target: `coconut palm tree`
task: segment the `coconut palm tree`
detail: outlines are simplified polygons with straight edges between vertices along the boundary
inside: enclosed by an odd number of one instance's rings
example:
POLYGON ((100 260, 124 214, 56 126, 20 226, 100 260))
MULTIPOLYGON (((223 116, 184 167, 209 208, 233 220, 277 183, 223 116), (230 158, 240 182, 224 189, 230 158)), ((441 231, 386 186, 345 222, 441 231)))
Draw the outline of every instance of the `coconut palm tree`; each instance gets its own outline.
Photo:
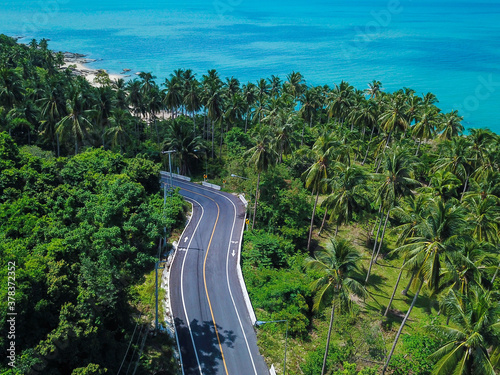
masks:
POLYGON ((469 181, 471 181, 470 190, 464 194, 464 197, 471 195, 479 196, 483 199, 487 197, 492 195, 500 198, 500 172, 493 170, 484 172, 486 173, 479 175, 473 172, 473 178, 469 181))
POLYGON ((331 304, 332 307, 326 345, 321 375, 324 375, 326 370, 326 364, 332 328, 336 309, 343 311, 350 311, 352 303, 351 296, 354 295, 365 297, 366 291, 362 285, 356 277, 356 272, 358 269, 358 265, 362 258, 359 252, 345 239, 332 239, 326 248, 315 252, 315 258, 309 257, 305 259, 304 264, 306 269, 315 271, 321 276, 310 285, 315 292, 314 303, 313 309, 317 311, 322 309, 331 304))
POLYGON ((382 112, 379 117, 380 125, 387 135, 386 140, 385 147, 387 147, 390 141, 392 133, 399 130, 405 132, 409 126, 408 115, 407 117, 408 105, 405 97, 402 93, 398 92, 390 96, 387 96, 382 108, 382 112))
POLYGON ((274 148, 278 155, 278 163, 281 163, 283 160, 283 155, 290 155, 296 146, 296 141, 294 129, 299 120, 297 117, 296 113, 290 113, 283 110, 280 115, 279 125, 274 128, 274 140, 275 144, 274 148))
POLYGON ((258 81, 257 82, 255 94, 257 99, 258 104, 258 108, 256 110, 256 114, 258 117, 258 121, 260 122, 262 118, 262 112, 265 107, 267 97, 269 94, 269 90, 270 88, 266 80, 262 78, 258 81))
POLYGON ((307 251, 309 251, 311 242, 314 220, 319 194, 325 191, 327 187, 326 179, 328 178, 328 167, 333 155, 334 150, 337 144, 333 133, 328 133, 319 137, 313 146, 313 151, 316 157, 316 162, 309 167, 303 174, 303 178, 305 178, 305 187, 311 189, 313 193, 316 192, 316 196, 313 209, 308 239, 307 251))
POLYGON ((368 282, 372 266, 378 255, 381 250, 390 213, 397 198, 412 195, 412 189, 421 184, 414 179, 414 170, 417 165, 417 159, 401 146, 397 146, 389 151, 384 159, 384 173, 378 176, 381 180, 381 184, 378 190, 379 199, 382 206, 378 228, 375 240, 370 263, 365 282, 368 282), (384 210, 385 212, 385 220, 383 230, 380 239, 380 244, 378 244, 378 240, 383 219, 384 210))
POLYGON ((111 141, 112 147, 119 145, 120 149, 120 153, 123 154, 124 148, 125 138, 130 138, 128 132, 127 125, 131 123, 131 116, 129 112, 119 108, 115 108, 112 112, 110 120, 110 126, 107 130, 105 134, 111 136, 111 141))
POLYGON ((424 140, 428 140, 432 139, 435 129, 436 123, 436 119, 438 112, 437 107, 433 106, 423 106, 417 115, 417 120, 415 124, 412 128, 412 135, 416 140, 418 144, 415 156, 418 156, 419 151, 421 145, 424 140))
POLYGON ((109 86, 102 86, 95 89, 95 96, 96 102, 93 107, 96 110, 94 111, 95 117, 95 124, 101 132, 102 146, 104 149, 106 144, 105 139, 105 135, 109 125, 109 121, 114 104, 114 94, 113 89, 109 86))
POLYGON ((232 78, 226 78, 226 83, 223 85, 226 95, 230 98, 239 93, 240 93, 240 84, 239 80, 234 77, 230 77, 232 78))
POLYGON ((473 166, 474 156, 471 151, 471 144, 468 139, 461 137, 455 137, 450 140, 442 143, 440 152, 442 156, 435 162, 433 170, 443 170, 451 172, 459 178, 462 182, 463 188, 462 195, 467 191, 469 180, 474 170, 473 166))
POLYGON ((406 260, 406 266, 410 270, 414 270, 418 287, 411 304, 400 326, 384 366, 382 374, 386 371, 393 354, 403 328, 415 304, 424 283, 431 292, 436 292, 440 287, 440 281, 442 276, 443 266, 449 255, 456 251, 456 247, 463 241, 467 239, 465 228, 466 228, 465 213, 463 207, 452 201, 444 202, 438 198, 434 198, 432 203, 428 205, 428 212, 424 220, 417 224, 415 236, 407 239, 406 244, 399 247, 397 251, 403 254, 406 260))
POLYGON ((457 198, 456 190, 460 187, 462 183, 459 178, 454 175, 453 173, 442 169, 439 169, 431 175, 430 182, 431 188, 427 188, 430 192, 444 200, 447 200, 451 198, 457 198))
POLYGON ((272 75, 270 75, 272 76, 266 80, 269 82, 270 90, 269 92, 270 96, 271 96, 276 98, 280 96, 282 92, 282 84, 281 80, 278 76, 272 75))
POLYGON ((287 75, 287 80, 285 84, 290 94, 293 98, 295 102, 301 95, 305 89, 306 87, 304 78, 301 73, 293 71, 287 75))
POLYGON ((268 170, 269 167, 275 163, 276 159, 276 153, 272 146, 272 138, 267 127, 261 126, 256 133, 254 137, 255 146, 248 150, 244 155, 250 155, 249 164, 256 169, 258 175, 256 189, 254 211, 253 216, 252 229, 254 228, 259 195, 259 189, 261 173, 268 170))
POLYGON ((66 111, 67 115, 62 118, 57 124, 56 132, 60 135, 70 132, 74 138, 75 146, 75 155, 78 154, 78 145, 88 134, 88 129, 92 128, 93 126, 89 119, 92 116, 93 110, 89 109, 86 103, 86 100, 82 92, 75 90, 70 99, 67 99, 66 104, 66 111))
POLYGON ((153 122, 157 138, 157 144, 160 145, 160 138, 157 121, 157 116, 165 107, 163 103, 163 99, 162 94, 159 87, 155 83, 150 86, 147 96, 145 94, 146 100, 146 108, 149 115, 150 125, 152 121, 153 122))
POLYGON ((380 81, 374 80, 372 82, 368 84, 369 88, 365 90, 365 92, 370 98, 374 99, 378 99, 380 96, 382 92, 381 90, 383 85, 382 84, 380 81))
POLYGON ((375 100, 368 100, 361 98, 351 113, 350 120, 354 124, 362 128, 361 141, 358 148, 358 152, 361 145, 365 143, 365 135, 367 126, 370 131, 371 129, 369 141, 366 145, 366 150, 362 165, 364 165, 368 154, 369 148, 369 144, 371 143, 377 124, 379 114, 378 113, 378 106, 375 100))
MULTIPOLYGON (((398 238, 396 245, 399 246, 403 245, 408 238, 416 237, 417 233, 417 225, 423 221, 426 214, 428 202, 432 202, 430 195, 422 193, 415 196, 410 195, 401 199, 399 204, 393 208, 393 215, 401 224, 392 231, 397 234, 398 238)), ((390 309, 402 275, 403 271, 406 271, 405 267, 407 259, 405 257, 392 292, 391 297, 383 316, 387 316, 390 309)), ((411 283, 408 284, 408 289, 411 283)), ((403 294, 406 295, 406 294, 403 290, 403 294)))
POLYGON ((0 68, 0 104, 10 109, 17 103, 23 99, 24 92, 22 76, 22 70, 19 66, 19 68, 0 68))
POLYGON ((460 375, 477 374, 492 375, 496 374, 495 368, 498 363, 498 349, 500 345, 500 306, 497 296, 492 292, 488 292, 477 286, 466 295, 451 290, 444 300, 443 304, 454 326, 442 325, 431 325, 426 327, 429 332, 443 339, 445 343, 430 357, 438 360, 431 374, 438 375, 455 374, 460 375))
POLYGON ((355 165, 346 165, 341 163, 337 163, 334 168, 334 177, 327 179, 327 183, 331 187, 332 193, 322 202, 325 208, 325 215, 319 233, 321 233, 327 213, 328 208, 332 208, 331 218, 335 217, 336 225, 335 235, 336 237, 341 223, 347 224, 352 218, 353 212, 361 212, 364 207, 368 207, 369 203, 362 189, 364 185, 370 176, 362 167, 355 165))
POLYGON ((199 82, 194 78, 186 80, 188 88, 186 88, 183 100, 186 110, 191 113, 193 120, 193 133, 196 133, 196 113, 200 110, 202 106, 201 93, 199 82))
POLYGON ((476 195, 468 195, 464 200, 464 204, 467 210, 467 220, 472 230, 472 236, 479 241, 486 241, 495 244, 499 242, 500 214, 499 199, 492 195, 482 198, 476 195))
POLYGON ((128 94, 127 99, 128 105, 132 107, 132 113, 137 116, 142 115, 143 117, 146 113, 143 97, 141 94, 141 82, 137 79, 133 79, 135 80, 131 80, 127 83, 126 90, 128 94))
POLYGON ((487 129, 470 129, 470 135, 467 137, 471 144, 471 149, 472 159, 471 163, 473 167, 475 176, 479 176, 482 175, 488 171, 494 170, 498 170, 496 153, 498 149, 498 145, 500 140, 500 137, 487 129))
POLYGON ((327 110, 329 117, 335 117, 342 125, 348 116, 354 103, 354 88, 349 83, 345 81, 341 81, 340 85, 335 85, 335 87, 330 93, 328 97, 329 104, 328 102, 327 110))
MULTIPOLYGON (((494 269, 498 260, 495 246, 487 242, 480 242, 474 239, 461 242, 445 259, 445 265, 443 275, 443 285, 449 290, 445 290, 442 294, 446 295, 451 289, 455 290, 462 294, 468 294, 473 288, 480 287, 492 287, 487 278, 486 272, 494 269)), ((445 308, 443 312, 447 313, 445 308)))
POLYGON ((43 119, 41 122, 43 129, 42 134, 48 137, 52 142, 58 158, 60 155, 60 148, 59 135, 56 131, 56 125, 60 120, 65 111, 65 107, 64 92, 61 85, 57 84, 56 82, 52 82, 45 88, 43 90, 41 94, 41 98, 37 100, 37 103, 40 108, 40 113, 43 119))
POLYGON ((305 129, 305 121, 309 122, 309 127, 312 127, 312 122, 317 110, 320 106, 320 94, 318 88, 314 87, 305 90, 299 99, 301 106, 299 113, 303 117, 304 121, 302 130, 301 145, 303 144, 304 133, 305 129))
POLYGON ((126 84, 124 78, 120 78, 113 81, 111 86, 113 87, 115 95, 115 108, 119 108, 124 110, 128 108, 128 106, 126 96, 126 84))
POLYGON ((250 117, 250 113, 252 108, 255 104, 256 100, 256 88, 255 84, 249 82, 247 85, 243 85, 242 89, 243 101, 244 99, 246 113, 245 116, 245 133, 247 132, 248 122, 248 121, 250 117))
POLYGON ((437 127, 440 132, 439 138, 443 140, 446 139, 450 140, 455 137, 462 134, 464 128, 461 124, 463 117, 458 115, 458 111, 455 110, 449 113, 443 114, 438 118, 438 125, 437 127))
POLYGON ((163 144, 164 149, 171 150, 176 150, 175 156, 179 161, 181 174, 185 175, 191 173, 190 166, 192 159, 198 159, 199 155, 204 152, 205 147, 201 136, 197 136, 190 131, 187 127, 182 125, 181 121, 171 121, 168 126, 166 135, 166 139, 163 144))
POLYGON ((171 74, 170 79, 166 78, 164 84, 165 88, 165 94, 163 99, 165 107, 171 112, 173 118, 175 118, 178 110, 182 106, 183 102, 182 89, 183 91, 182 78, 171 74))

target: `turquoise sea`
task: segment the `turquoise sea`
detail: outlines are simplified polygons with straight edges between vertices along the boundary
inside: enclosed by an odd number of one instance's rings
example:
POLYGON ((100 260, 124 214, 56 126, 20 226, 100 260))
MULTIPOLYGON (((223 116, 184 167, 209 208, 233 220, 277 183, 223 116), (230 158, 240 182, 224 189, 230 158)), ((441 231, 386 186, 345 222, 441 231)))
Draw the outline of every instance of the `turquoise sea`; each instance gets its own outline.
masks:
POLYGON ((0 6, 0 33, 27 37, 21 42, 27 42, 32 38, 48 38, 52 49, 82 53, 99 60, 92 65, 116 73, 126 68, 136 71, 152 71, 161 82, 176 68, 191 68, 200 76, 209 69, 216 68, 223 77, 234 76, 245 82, 275 75, 285 78, 287 72, 300 71, 310 85, 332 84, 345 80, 362 90, 374 79, 381 81, 385 90, 390 91, 403 87, 410 87, 420 94, 430 91, 437 95, 443 111, 458 109, 463 116, 465 127, 487 127, 500 134, 500 1, 484 0, 474 1, 454 0, 374 0, 368 1, 286 0, 203 0, 166 1, 151 0, 141 3, 129 0, 88 0, 84 2, 72 0, 3 0, 0 6))

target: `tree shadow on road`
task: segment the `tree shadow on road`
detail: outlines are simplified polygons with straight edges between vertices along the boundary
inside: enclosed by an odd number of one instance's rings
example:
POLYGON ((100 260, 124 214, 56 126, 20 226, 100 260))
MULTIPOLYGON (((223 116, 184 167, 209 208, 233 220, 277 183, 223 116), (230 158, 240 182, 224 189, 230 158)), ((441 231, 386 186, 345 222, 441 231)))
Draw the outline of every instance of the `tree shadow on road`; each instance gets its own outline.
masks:
POLYGON ((183 320, 176 318, 175 323, 180 345, 183 364, 185 374, 199 374, 198 361, 204 374, 210 375, 224 372, 221 352, 219 344, 224 348, 226 346, 232 348, 237 337, 233 331, 223 330, 221 326, 217 325, 218 337, 215 332, 215 328, 212 321, 199 322, 196 318, 192 320, 189 328, 183 320), (193 340, 196 347, 196 355, 193 349, 193 344, 193 340))

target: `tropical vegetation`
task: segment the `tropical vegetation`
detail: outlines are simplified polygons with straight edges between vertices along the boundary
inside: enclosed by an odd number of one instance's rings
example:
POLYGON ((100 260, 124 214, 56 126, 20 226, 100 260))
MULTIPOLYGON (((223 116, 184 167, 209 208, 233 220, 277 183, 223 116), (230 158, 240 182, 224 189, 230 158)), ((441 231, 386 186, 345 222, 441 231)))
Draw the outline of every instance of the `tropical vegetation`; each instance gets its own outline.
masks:
MULTIPOLYGON (((199 77, 190 69, 177 69, 162 83, 151 73, 144 72, 130 80, 111 81, 103 75, 93 83, 62 67, 63 55, 50 51, 45 40, 24 45, 0 35, 0 193, 2 286, 7 284, 7 263, 17 262, 17 312, 30 317, 17 344, 21 354, 18 370, 9 369, 5 357, 0 368, 7 373, 82 374, 120 373, 120 360, 143 374, 176 373, 173 356, 164 362, 154 352, 162 349, 158 340, 146 345, 138 362, 136 354, 126 354, 129 342, 139 352, 142 346, 134 333, 149 321, 142 317, 146 297, 141 293, 157 258, 164 226, 174 229, 182 225, 183 202, 177 194, 164 211, 158 180, 159 169, 168 169, 168 158, 161 152, 170 151, 174 171, 223 185, 224 189, 246 194, 250 221, 242 249, 242 267, 249 292, 259 320, 288 320, 289 334, 287 372, 291 374, 494 374, 499 372, 499 312, 500 136, 486 129, 464 130, 459 112, 442 113, 433 93, 420 95, 408 88, 386 93, 380 81, 369 82, 366 90, 358 90, 345 81, 329 86, 310 86, 299 72, 242 83, 234 77, 223 79, 215 69, 199 77)), ((259 343, 267 361, 281 371, 286 327, 276 324, 258 328, 259 343)), ((6 330, 7 289, 2 288, 0 328, 6 330)), ((6 353, 7 340, 0 338, 0 349, 6 353)))

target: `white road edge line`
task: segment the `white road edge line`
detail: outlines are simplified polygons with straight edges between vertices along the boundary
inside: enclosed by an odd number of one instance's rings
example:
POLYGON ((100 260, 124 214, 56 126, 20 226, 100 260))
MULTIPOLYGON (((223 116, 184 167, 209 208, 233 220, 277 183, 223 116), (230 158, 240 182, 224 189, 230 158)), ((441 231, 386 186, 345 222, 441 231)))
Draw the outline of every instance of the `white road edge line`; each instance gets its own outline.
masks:
MULTIPOLYGON (((202 213, 194 230, 191 236, 191 240, 189 242, 185 252, 181 269, 181 296, 183 308, 192 343, 196 358, 199 370, 201 375, 203 374, 202 371, 201 366, 197 352, 197 349, 194 340, 190 325, 190 323, 185 304, 184 295, 184 287, 183 278, 185 262, 188 255, 189 250, 191 243, 200 224, 204 214, 204 210, 202 205, 196 200, 191 198, 186 198, 193 201, 197 203, 202 209, 202 213)), ((193 217, 194 215, 194 204, 193 206, 193 217)))
MULTIPOLYGON (((222 194, 214 190, 202 189, 206 191, 222 197, 229 201, 233 205, 234 211, 234 215, 233 224, 229 241, 227 254, 226 265, 226 277, 228 288, 234 309, 236 313, 244 338, 247 348, 252 364, 255 374, 258 375, 256 369, 253 357, 249 347, 249 345, 241 320, 239 313, 234 300, 231 288, 229 281, 228 270, 228 262, 230 251, 232 237, 236 220, 236 207, 234 203, 229 198, 222 194)), ((241 240, 238 247, 241 249, 241 240)), ((187 183, 182 181, 181 183, 187 183)), ((202 188, 202 185, 198 187, 202 188)))
MULTIPOLYGON (((232 226, 231 235, 229 239, 227 254, 226 263, 226 279, 228 288, 233 305, 235 311, 244 337, 247 348, 252 364, 255 375, 257 375, 257 371, 255 365, 253 357, 250 350, 249 345, 241 320, 238 310, 235 303, 231 288, 229 281, 229 260, 231 245, 232 236, 233 236, 236 219, 237 212, 235 204, 227 197, 221 194, 225 198, 233 205, 234 213, 233 225, 232 226)), ((241 250, 241 243, 240 241, 239 246, 241 250)))

